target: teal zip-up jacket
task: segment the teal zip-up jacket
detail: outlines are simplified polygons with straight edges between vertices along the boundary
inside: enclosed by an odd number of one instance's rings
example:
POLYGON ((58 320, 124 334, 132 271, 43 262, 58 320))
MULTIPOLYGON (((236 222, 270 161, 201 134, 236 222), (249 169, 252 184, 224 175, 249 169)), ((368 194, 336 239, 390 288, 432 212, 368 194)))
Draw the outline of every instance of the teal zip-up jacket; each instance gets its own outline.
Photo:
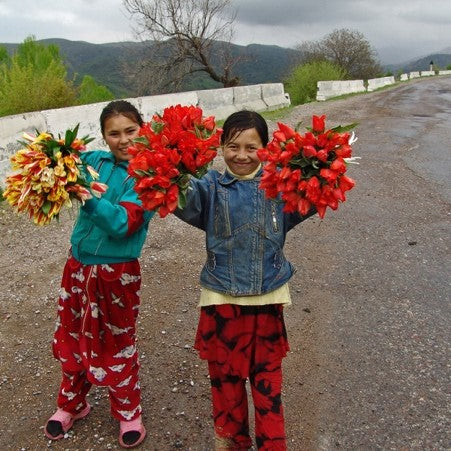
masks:
POLYGON ((132 261, 139 257, 147 235, 148 224, 154 213, 144 210, 137 194, 134 190, 135 180, 128 176, 127 169, 128 165, 127 161, 116 162, 114 155, 110 152, 99 150, 95 151, 87 151, 80 154, 83 161, 94 168, 99 174, 99 182, 107 184, 108 188, 100 199, 95 197, 86 201, 81 208, 71 236, 72 256, 83 264, 99 264, 116 263, 132 261))

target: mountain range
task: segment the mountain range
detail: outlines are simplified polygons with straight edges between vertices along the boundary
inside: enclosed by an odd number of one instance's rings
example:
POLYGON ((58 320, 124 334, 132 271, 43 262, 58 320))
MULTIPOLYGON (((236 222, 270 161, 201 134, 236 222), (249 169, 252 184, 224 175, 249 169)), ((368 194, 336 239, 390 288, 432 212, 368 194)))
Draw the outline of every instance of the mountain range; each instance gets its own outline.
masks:
POLYGON ((448 47, 438 52, 424 56, 412 59, 408 61, 398 64, 388 64, 384 66, 385 70, 395 73, 399 71, 407 73, 413 71, 425 71, 429 70, 431 62, 432 62, 434 66, 442 70, 451 64, 451 47, 448 47))
MULTIPOLYGON (((54 44, 59 47, 60 53, 68 69, 68 77, 77 83, 81 82, 84 75, 90 75, 99 83, 109 88, 116 97, 130 97, 137 95, 132 82, 124 77, 124 67, 135 64, 144 57, 146 49, 152 42, 119 42, 99 44, 55 38, 35 41, 44 45, 54 44)), ((283 82, 294 66, 299 63, 301 56, 300 52, 296 50, 272 45, 264 45, 254 44, 243 46, 231 44, 233 57, 240 57, 234 71, 239 78, 242 85, 277 82, 283 82)), ((431 59, 437 67, 442 69, 451 64, 451 48, 447 48, 442 52, 421 57, 417 59, 402 63, 383 66, 385 71, 398 72, 407 72, 421 70, 428 70, 431 59)), ((221 87, 219 83, 215 82, 206 76, 198 76, 191 79, 181 86, 181 90, 210 89, 221 87)), ((0 43, 11 55, 19 44, 0 43)))
MULTIPOLYGON (((35 41, 47 46, 53 44, 59 47, 60 53, 68 69, 68 79, 75 79, 75 83, 80 83, 84 75, 90 75, 99 83, 107 87, 118 97, 126 97, 135 95, 132 82, 124 77, 124 66, 136 64, 139 59, 145 58, 145 53, 151 42, 120 42, 99 44, 55 38, 35 41)), ((282 81, 289 73, 293 66, 299 59, 300 53, 293 49, 275 46, 254 44, 246 46, 232 45, 232 53, 234 58, 239 57, 239 61, 236 65, 234 70, 242 85, 277 82, 282 81)), ((180 90, 210 89, 222 87, 222 85, 203 75, 199 75, 188 80, 180 90)), ((11 55, 19 44, 1 44, 11 55)))

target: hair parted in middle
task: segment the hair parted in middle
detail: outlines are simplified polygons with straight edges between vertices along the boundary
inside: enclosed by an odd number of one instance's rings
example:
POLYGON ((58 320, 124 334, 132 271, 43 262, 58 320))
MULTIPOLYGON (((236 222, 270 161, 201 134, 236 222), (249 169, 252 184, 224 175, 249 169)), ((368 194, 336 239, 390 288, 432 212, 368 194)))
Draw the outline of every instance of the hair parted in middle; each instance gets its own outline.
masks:
POLYGON ((248 129, 255 128, 260 137, 263 146, 267 145, 269 140, 268 133, 268 126, 264 118, 258 112, 247 110, 241 110, 230 115, 225 121, 223 125, 223 132, 221 136, 221 144, 223 145, 230 141, 243 131, 248 129))

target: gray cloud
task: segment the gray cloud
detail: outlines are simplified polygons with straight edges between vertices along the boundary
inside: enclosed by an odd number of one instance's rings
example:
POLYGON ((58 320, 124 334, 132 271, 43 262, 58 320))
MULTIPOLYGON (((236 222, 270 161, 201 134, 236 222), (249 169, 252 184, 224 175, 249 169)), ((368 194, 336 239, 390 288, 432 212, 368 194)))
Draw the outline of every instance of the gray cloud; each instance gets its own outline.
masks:
POLYGON ((382 60, 398 61, 440 50, 451 45, 451 3, 447 0, 412 0, 408 1, 384 0, 280 0, 274 1, 246 0, 234 0, 233 4, 238 9, 236 40, 241 43, 250 38, 253 42, 268 44, 272 42, 289 47, 307 41, 320 39, 336 29, 347 28, 361 32, 378 52, 382 60))
POLYGON ((58 0, 8 0, 0 1, 0 42, 22 42, 27 36, 34 35, 37 39, 54 38, 64 38, 72 40, 82 40, 95 43, 128 40, 132 39, 131 23, 122 5, 122 0, 73 0, 69 3, 58 0))
MULTIPOLYGON (((243 45, 254 43, 291 47, 306 41, 320 39, 336 29, 347 28, 361 32, 378 52, 383 62, 393 62, 386 60, 407 59, 443 49, 451 46, 451 2, 447 0, 246 0, 232 0, 232 6, 237 9, 234 42, 243 45)), ((73 0, 69 3, 58 0, 0 0, 0 42, 21 42, 30 34, 39 39, 56 37, 97 43, 130 40, 134 40, 133 29, 134 22, 130 20, 121 0, 73 0)))
POLYGON ((234 4, 239 12, 239 20, 243 23, 265 25, 279 25, 283 26, 292 25, 308 25, 314 23, 319 24, 323 23, 331 24, 335 21, 350 20, 367 20, 368 16, 361 1, 350 0, 346 1, 341 0, 333 2, 329 0, 281 0, 268 2, 264 2, 257 0, 234 0, 234 4))

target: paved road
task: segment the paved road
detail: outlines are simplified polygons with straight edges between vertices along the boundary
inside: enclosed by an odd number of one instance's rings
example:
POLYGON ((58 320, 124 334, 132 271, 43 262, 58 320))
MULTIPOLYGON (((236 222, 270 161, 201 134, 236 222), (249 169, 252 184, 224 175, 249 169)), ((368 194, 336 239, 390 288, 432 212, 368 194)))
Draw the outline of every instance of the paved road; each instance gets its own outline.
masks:
MULTIPOLYGON (((350 99, 327 103, 323 109, 332 120, 342 122, 359 121, 355 154, 362 157, 360 165, 349 170, 357 183, 347 202, 320 224, 314 221, 303 227, 305 266, 297 279, 298 306, 287 312, 290 329, 295 329, 307 306, 311 313, 311 329, 314 343, 308 342, 307 357, 316 361, 317 369, 299 383, 313 398, 313 415, 300 408, 289 413, 310 416, 310 442, 300 441, 306 420, 302 418, 292 426, 293 449, 402 450, 451 449, 450 406, 450 278, 451 124, 451 77, 437 77, 367 96, 366 102, 350 99)), ((303 363, 288 357, 287 372, 292 375, 303 363)), ((305 118, 305 108, 293 112, 291 120, 305 118)), ((317 114, 321 112, 321 105, 315 104, 309 108, 317 114)), ((301 350, 304 331, 298 336, 301 350)), ((291 245, 300 237, 291 237, 291 245)))

